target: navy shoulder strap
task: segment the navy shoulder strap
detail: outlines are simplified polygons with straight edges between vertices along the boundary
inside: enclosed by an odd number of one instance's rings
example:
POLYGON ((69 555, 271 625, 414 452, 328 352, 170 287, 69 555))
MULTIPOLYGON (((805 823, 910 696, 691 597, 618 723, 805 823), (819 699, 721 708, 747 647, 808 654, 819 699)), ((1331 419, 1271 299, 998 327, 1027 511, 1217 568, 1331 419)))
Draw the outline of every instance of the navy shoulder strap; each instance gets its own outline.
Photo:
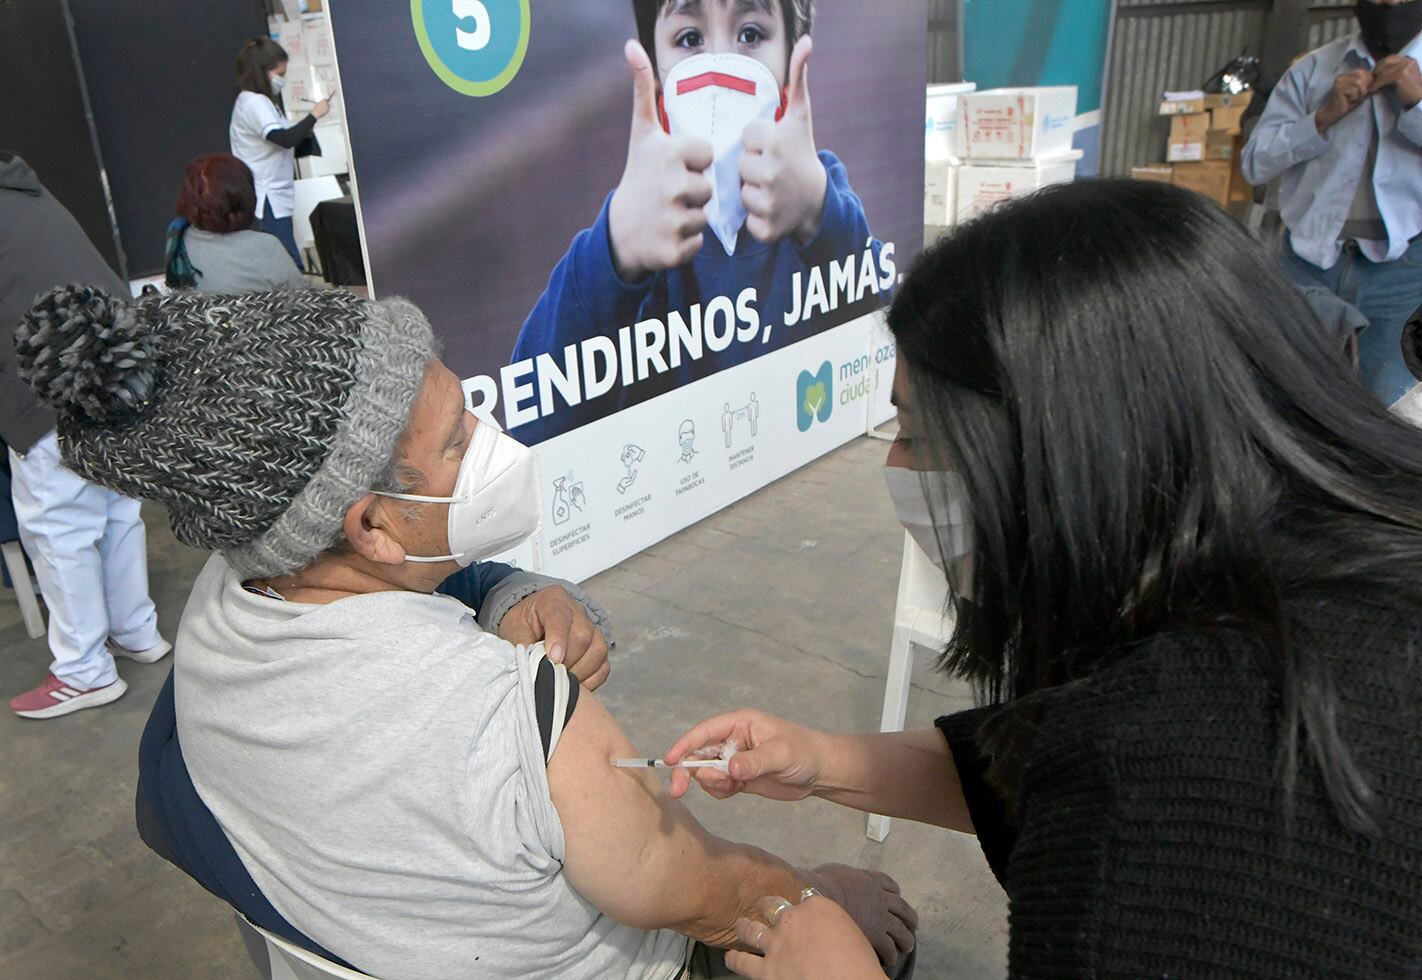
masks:
POLYGON ((355 969, 299 932, 275 909, 257 887, 210 810, 204 805, 189 776, 177 735, 174 696, 174 677, 171 670, 144 729, 140 745, 136 818, 140 836, 149 847, 258 926, 322 958, 351 969, 355 969))

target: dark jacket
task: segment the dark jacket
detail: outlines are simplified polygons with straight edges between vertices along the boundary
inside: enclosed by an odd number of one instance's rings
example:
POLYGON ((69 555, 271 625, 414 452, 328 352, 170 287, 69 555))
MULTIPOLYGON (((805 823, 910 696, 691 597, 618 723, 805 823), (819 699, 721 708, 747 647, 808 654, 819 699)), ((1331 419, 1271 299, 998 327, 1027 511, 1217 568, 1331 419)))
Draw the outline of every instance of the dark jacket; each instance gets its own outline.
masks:
POLYGON ((1364 835, 1343 826, 1303 745, 1290 821, 1281 808, 1279 685, 1259 644, 1236 632, 1185 632, 1145 642, 1135 654, 1076 684, 1050 692, 1028 751, 1012 809, 988 786, 978 745, 982 713, 970 712, 942 719, 982 848, 1009 895, 1009 974, 1010 980, 1135 977, 1235 980, 1271 977, 1413 980, 1422 975, 1422 660, 1422 613, 1342 598, 1290 604, 1290 640, 1324 655, 1338 696, 1337 728, 1379 801, 1378 831, 1364 835))
POLYGON ((76 282, 103 288, 119 298, 129 294, 126 284, 110 269, 71 214, 45 189, 32 169, 19 156, 0 161, 0 439, 21 455, 57 426, 55 416, 17 376, 13 332, 38 295, 54 287, 76 282))

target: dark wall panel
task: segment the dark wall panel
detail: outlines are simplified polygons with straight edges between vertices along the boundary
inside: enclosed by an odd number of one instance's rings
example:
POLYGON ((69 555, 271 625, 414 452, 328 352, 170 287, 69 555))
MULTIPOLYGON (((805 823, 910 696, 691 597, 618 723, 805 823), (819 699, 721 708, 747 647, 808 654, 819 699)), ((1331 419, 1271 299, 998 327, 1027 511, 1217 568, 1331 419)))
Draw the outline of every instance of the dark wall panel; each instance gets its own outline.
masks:
POLYGON ((55 197, 69 209, 106 261, 122 276, 124 265, 104 185, 104 176, 64 0, 0 0, 0 93, 0 149, 17 153, 31 165, 55 197))
POLYGON ((232 63, 245 40, 266 32, 264 0, 142 0, 70 0, 79 47, 130 273, 133 278, 162 271, 164 233, 185 164, 202 153, 228 152, 228 125, 234 96, 232 63))

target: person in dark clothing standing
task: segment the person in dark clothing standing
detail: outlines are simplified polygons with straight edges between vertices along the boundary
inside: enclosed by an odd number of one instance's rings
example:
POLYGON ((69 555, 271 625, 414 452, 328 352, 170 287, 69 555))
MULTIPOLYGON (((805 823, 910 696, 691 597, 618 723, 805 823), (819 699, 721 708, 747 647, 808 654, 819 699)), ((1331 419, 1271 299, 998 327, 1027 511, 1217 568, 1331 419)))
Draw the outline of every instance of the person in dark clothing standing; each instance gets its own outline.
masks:
MULTIPOLYGON (((730 738, 740 749, 724 774, 699 769, 696 779, 718 798, 746 792, 788 801, 814 795, 855 808, 975 833, 1010 900, 1009 976, 1013 979, 1123 977, 1253 978, 1262 976, 1415 978, 1422 963, 1422 582, 1422 432, 1384 410, 1265 251, 1219 209, 1169 185, 1103 180, 1057 187, 988 214, 927 251, 901 288, 888 318, 899 352, 895 389, 901 432, 888 463, 916 471, 942 556, 954 557, 952 509, 966 513, 973 558, 967 577, 947 575, 957 623, 942 666, 977 685, 982 706, 923 731, 869 736, 830 736, 747 709, 697 724, 668 751, 667 762, 730 738)), ((796 907, 770 902, 738 928, 749 953, 730 953, 727 963, 749 978, 879 977, 872 953, 833 903, 814 897, 796 907)))
POLYGON ((277 101, 284 86, 288 63, 287 52, 271 38, 259 37, 247 42, 239 54, 236 65, 238 94, 234 105, 229 132, 232 155, 248 165, 254 176, 257 195, 256 217, 262 221, 262 229, 279 238, 300 269, 301 258, 295 242, 292 223, 296 148, 313 135, 315 124, 330 111, 330 97, 317 102, 310 113, 292 126, 277 101))

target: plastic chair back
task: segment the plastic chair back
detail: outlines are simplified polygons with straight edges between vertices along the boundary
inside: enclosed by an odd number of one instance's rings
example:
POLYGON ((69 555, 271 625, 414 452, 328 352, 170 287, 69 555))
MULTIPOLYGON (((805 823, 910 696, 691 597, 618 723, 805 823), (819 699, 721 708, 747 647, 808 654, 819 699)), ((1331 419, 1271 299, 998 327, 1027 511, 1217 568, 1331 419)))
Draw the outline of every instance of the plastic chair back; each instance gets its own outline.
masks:
POLYGON ((253 924, 239 913, 235 918, 249 955, 260 974, 267 980, 373 980, 367 975, 335 964, 298 947, 253 924))

